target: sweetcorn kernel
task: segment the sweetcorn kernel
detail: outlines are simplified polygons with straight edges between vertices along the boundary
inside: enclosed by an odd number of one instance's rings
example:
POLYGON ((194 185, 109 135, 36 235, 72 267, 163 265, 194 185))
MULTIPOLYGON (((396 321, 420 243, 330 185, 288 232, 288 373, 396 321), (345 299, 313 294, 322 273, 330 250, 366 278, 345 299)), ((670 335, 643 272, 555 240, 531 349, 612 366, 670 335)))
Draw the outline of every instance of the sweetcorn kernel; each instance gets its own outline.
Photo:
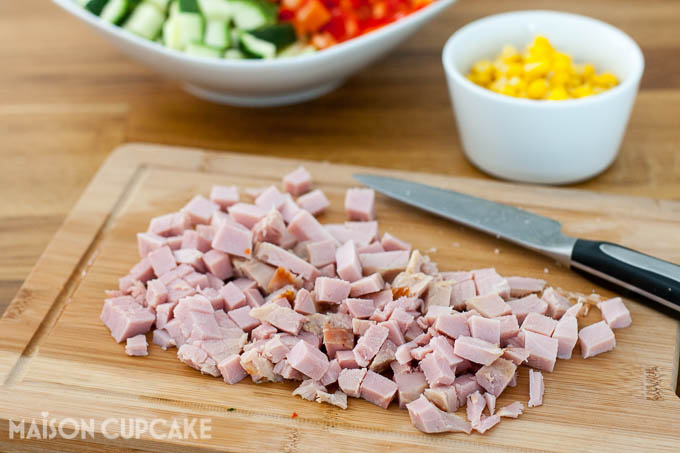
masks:
POLYGON ((493 61, 482 60, 474 64, 467 78, 472 82, 496 92, 510 96, 552 100, 559 100, 582 97, 600 93, 617 85, 619 81, 615 75, 608 72, 597 74, 592 64, 575 64, 568 54, 556 50, 545 36, 538 36, 521 53, 511 45, 506 45, 493 61))

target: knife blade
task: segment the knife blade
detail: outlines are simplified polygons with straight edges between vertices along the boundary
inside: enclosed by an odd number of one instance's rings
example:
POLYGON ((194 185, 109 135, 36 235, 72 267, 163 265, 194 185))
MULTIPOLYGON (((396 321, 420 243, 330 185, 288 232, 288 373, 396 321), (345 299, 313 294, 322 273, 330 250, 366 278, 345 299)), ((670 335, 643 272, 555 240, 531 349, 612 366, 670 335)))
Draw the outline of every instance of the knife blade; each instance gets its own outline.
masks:
POLYGON ((514 243, 550 257, 561 263, 595 277, 604 279, 628 290, 633 291, 653 301, 680 313, 680 266, 619 245, 603 241, 594 241, 571 237, 562 233, 562 226, 558 221, 514 207, 461 193, 397 178, 365 174, 354 174, 355 179, 385 195, 420 209, 514 243))

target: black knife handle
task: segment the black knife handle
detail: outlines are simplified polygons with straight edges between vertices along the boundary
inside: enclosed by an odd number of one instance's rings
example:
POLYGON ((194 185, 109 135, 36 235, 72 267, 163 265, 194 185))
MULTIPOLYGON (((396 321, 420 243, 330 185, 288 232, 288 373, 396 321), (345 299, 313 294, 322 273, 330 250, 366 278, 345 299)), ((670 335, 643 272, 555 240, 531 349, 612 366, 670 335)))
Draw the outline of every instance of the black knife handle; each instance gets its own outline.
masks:
POLYGON ((573 248, 571 256, 571 266, 584 272, 606 280, 626 289, 633 291, 651 300, 661 304, 680 313, 680 266, 609 242, 578 239, 573 248))

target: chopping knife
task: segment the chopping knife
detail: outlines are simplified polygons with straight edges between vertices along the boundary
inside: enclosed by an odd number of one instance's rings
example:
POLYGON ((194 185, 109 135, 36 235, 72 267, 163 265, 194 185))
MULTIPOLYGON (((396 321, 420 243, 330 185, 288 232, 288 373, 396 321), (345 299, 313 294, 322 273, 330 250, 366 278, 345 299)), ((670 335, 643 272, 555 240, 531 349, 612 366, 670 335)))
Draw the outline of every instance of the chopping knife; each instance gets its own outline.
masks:
POLYGON ((680 313, 680 266, 610 242, 589 240, 570 237, 562 233, 560 223, 552 219, 531 213, 521 209, 456 192, 396 178, 364 174, 355 174, 354 179, 390 197, 423 210, 506 240, 555 259, 561 263, 596 277, 606 280, 680 313))

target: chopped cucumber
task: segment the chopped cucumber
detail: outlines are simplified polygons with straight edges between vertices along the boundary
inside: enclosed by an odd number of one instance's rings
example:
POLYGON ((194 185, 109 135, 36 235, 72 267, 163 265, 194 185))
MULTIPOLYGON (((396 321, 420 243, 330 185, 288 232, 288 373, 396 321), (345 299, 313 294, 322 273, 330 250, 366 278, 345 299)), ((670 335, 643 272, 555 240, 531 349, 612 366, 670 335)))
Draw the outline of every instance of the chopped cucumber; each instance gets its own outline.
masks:
POLYGON ((175 18, 179 32, 179 45, 182 50, 190 43, 195 42, 201 42, 203 38, 204 20, 198 8, 198 4, 196 0, 179 0, 178 5, 178 11, 175 18))
POLYGON ((230 5, 227 0, 198 0, 201 12, 208 21, 214 20, 221 21, 229 21, 232 16, 230 5))
POLYGON ((171 16, 165 23, 163 27, 163 35, 164 45, 169 48, 176 50, 182 50, 180 30, 179 29, 177 19, 171 16))
POLYGON ((168 11, 168 5, 169 7, 170 0, 145 0, 148 2, 153 4, 160 10, 164 12, 168 11))
POLYGON ((207 20, 204 38, 205 44, 216 48, 225 49, 230 46, 231 40, 231 30, 228 21, 214 20, 207 20))
POLYGON ((224 57, 226 59, 244 59, 245 57, 241 51, 237 49, 229 49, 225 52, 224 57))
POLYGON ((249 33, 258 38, 270 42, 276 46, 277 50, 279 50, 296 42, 297 38, 294 28, 291 23, 281 23, 283 24, 266 25, 250 31, 249 33))
POLYGON ((242 32, 240 38, 240 46, 245 55, 249 57, 267 59, 274 58, 276 55, 276 46, 269 42, 258 38, 247 32, 242 32))
POLYGON ((235 24, 239 28, 245 30, 251 30, 266 25, 275 24, 277 19, 276 6, 266 0, 230 0, 229 2, 235 24))
POLYGON ((161 30, 162 27, 165 20, 165 15, 154 5, 145 1, 140 4, 133 12, 126 22, 124 28, 138 35, 150 40, 154 40, 161 30))
POLYGON ((88 10, 94 14, 99 16, 102 12, 107 3, 108 0, 89 0, 84 4, 84 8, 88 10))
POLYGON ((113 24, 117 24, 121 23, 131 9, 131 3, 127 0, 109 0, 108 2, 102 11, 100 17, 105 21, 113 24))
POLYGON ((295 42, 279 52, 278 57, 284 58, 298 56, 316 52, 316 48, 314 46, 301 42, 295 42))
POLYGON ((177 16, 178 13, 179 15, 179 5, 178 1, 174 0, 170 5, 169 10, 169 17, 172 18, 177 16))
POLYGON ((199 43, 189 43, 186 47, 185 52, 189 55, 205 57, 216 58, 222 58, 222 51, 219 49, 199 43))

